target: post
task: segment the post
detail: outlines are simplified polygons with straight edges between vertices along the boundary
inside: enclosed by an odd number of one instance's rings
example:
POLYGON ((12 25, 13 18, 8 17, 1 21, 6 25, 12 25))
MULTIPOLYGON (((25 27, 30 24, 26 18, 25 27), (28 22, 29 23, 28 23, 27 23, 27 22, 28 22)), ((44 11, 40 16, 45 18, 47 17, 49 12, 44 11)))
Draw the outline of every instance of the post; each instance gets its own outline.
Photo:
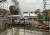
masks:
POLYGON ((24 28, 25 26, 25 18, 23 18, 24 22, 24 28))
POLYGON ((11 15, 11 19, 10 28, 11 28, 12 21, 12 17, 11 15))
POLYGON ((49 17, 48 19, 48 33, 49 31, 49 17))

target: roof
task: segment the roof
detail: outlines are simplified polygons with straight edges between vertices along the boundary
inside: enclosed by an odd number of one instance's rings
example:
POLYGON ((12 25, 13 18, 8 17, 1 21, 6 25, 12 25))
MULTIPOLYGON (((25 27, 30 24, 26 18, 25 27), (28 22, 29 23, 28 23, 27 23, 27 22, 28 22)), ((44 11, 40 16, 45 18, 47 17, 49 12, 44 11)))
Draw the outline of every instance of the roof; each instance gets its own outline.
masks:
MULTIPOLYGON (((32 17, 37 18, 37 15, 32 13, 28 14, 23 14, 25 18, 26 17, 32 17)), ((9 17, 19 17, 19 15, 8 15, 10 16, 6 16, 9 17)))
POLYGON ((19 17, 19 15, 9 15, 6 17, 19 17))
POLYGON ((26 13, 22 15, 27 16, 38 16, 34 13, 32 13, 28 14, 30 13, 26 13))

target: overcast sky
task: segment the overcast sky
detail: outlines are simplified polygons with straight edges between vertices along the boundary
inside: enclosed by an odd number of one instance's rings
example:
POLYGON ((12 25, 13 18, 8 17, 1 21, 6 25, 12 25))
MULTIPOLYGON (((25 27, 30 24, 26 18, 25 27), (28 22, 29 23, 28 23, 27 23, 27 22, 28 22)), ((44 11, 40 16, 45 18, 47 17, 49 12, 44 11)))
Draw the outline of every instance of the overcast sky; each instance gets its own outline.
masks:
POLYGON ((18 0, 19 4, 20 7, 22 11, 35 11, 37 9, 41 9, 42 12, 43 8, 43 0, 18 0))
MULTIPOLYGON (((28 11, 35 11, 36 9, 40 9, 42 12, 43 8, 43 0, 17 0, 19 3, 20 10, 23 12, 28 11)), ((6 0, 8 1, 4 3, 4 9, 5 8, 6 9, 10 8, 8 7, 10 6, 15 4, 11 1, 13 0, 6 0), (8 6, 6 5, 8 4, 8 6)), ((1 5, 0 8, 2 6, 2 9, 3 7, 2 5, 3 5, 3 4, 1 5)))

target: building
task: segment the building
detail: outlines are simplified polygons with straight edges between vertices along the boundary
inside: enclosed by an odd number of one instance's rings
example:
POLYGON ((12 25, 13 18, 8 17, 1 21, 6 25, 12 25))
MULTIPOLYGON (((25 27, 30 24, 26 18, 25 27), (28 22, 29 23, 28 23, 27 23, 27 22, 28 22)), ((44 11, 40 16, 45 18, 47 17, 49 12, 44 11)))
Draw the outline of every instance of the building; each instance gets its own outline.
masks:
MULTIPOLYGON (((25 19, 27 19, 29 20, 25 20, 26 24, 27 23, 39 24, 39 22, 38 21, 34 21, 38 18, 36 14, 32 13, 23 13, 25 19)), ((12 19, 15 19, 17 23, 17 20, 19 23, 20 19, 21 19, 19 15, 11 15, 7 16, 7 17, 11 18, 9 19, 15 21, 12 19), (18 21, 18 20, 19 20, 19 21, 18 21)), ((23 20, 20 22, 24 22, 25 21, 23 20)))

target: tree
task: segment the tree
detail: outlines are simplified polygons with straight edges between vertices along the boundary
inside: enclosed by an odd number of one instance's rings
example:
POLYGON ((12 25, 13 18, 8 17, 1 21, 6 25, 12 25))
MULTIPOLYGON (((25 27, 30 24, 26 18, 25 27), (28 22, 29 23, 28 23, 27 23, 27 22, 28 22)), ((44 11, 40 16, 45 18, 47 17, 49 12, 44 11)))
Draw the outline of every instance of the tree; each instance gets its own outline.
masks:
POLYGON ((29 13, 27 12, 22 12, 25 13, 29 13))
POLYGON ((39 12, 38 16, 39 17, 37 18, 41 20, 38 20, 42 25, 43 23, 43 14, 42 16, 39 12))
POLYGON ((38 9, 33 13, 38 14, 41 12, 40 9, 38 9))
POLYGON ((9 13, 9 11, 5 9, 0 9, 0 15, 3 14, 4 15, 9 13))
POLYGON ((10 9, 10 13, 13 15, 14 13, 14 15, 18 15, 19 13, 19 9, 14 6, 10 6, 9 9, 10 9))
POLYGON ((33 13, 37 14, 38 18, 38 20, 42 25, 43 23, 43 13, 42 15, 40 9, 38 9, 33 13))
POLYGON ((31 12, 29 13, 34 13, 32 12, 31 12))
POLYGON ((46 15, 44 15, 45 17, 44 18, 48 20, 49 19, 50 21, 50 10, 48 9, 49 10, 45 10, 42 12, 46 15))

